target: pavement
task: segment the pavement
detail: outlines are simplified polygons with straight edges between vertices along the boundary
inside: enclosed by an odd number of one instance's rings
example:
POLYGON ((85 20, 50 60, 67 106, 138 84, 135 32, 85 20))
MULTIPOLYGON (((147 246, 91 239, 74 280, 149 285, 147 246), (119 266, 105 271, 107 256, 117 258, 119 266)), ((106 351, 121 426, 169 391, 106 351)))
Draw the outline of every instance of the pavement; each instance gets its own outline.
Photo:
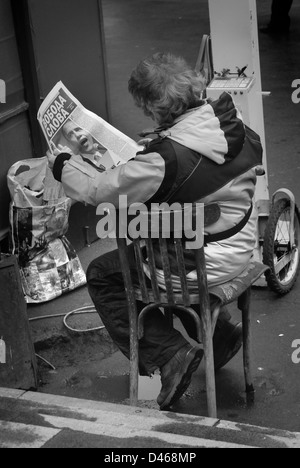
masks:
MULTIPOLYGON (((30 323, 37 352, 51 361, 55 371, 39 361, 40 381, 39 393, 0 390, 1 444, 17 446, 31 442, 40 446, 74 446, 78 445, 112 447, 118 446, 130 448, 143 443, 139 438, 138 428, 148 433, 146 438, 149 448, 161 441, 157 433, 166 435, 165 443, 192 444, 233 444, 259 446, 270 443, 299 447, 300 415, 300 394, 299 389, 300 367, 292 361, 293 343, 300 338, 299 316, 300 280, 287 296, 280 298, 266 288, 254 289, 252 298, 253 366, 257 403, 250 409, 245 403, 244 385, 241 353, 223 370, 217 374, 217 400, 219 420, 211 422, 207 418, 203 365, 195 374, 190 388, 171 413, 160 414, 155 400, 159 383, 155 380, 141 381, 141 397, 138 410, 128 407, 128 362, 115 348, 105 330, 84 334, 72 333, 64 327, 61 317, 52 317, 91 304, 86 286, 48 304, 27 307, 29 319, 44 318, 30 323), (162 423, 164 431, 156 430, 162 423), (85 431, 79 426, 84 421, 85 431), (128 419, 128 428, 122 418, 128 419)), ((153 125, 134 106, 127 91, 127 77, 140 59, 158 50, 167 50, 185 56, 190 63, 195 63, 202 34, 209 32, 207 0, 144 0, 142 9, 138 0, 103 0, 111 106, 111 121, 117 128, 136 139, 139 130, 153 125)), ((273 93, 264 102, 270 194, 281 187, 288 187, 300 201, 299 127, 300 123, 300 106, 292 103, 292 82, 300 77, 300 3, 295 1, 292 10, 292 30, 289 38, 276 38, 260 34, 260 44, 263 90, 273 93)), ((85 269, 93 258, 115 248, 114 242, 106 240, 96 242, 80 251, 79 256, 85 269)), ((83 328, 102 326, 97 315, 74 318, 71 323, 83 328)), ((269 19, 270 1, 260 0, 258 4, 259 26, 265 25, 269 19)), ((234 319, 240 320, 239 312, 232 306, 231 311, 234 319)))
POLYGON ((141 457, 137 460, 126 459, 132 464, 147 462, 162 450, 167 453, 195 454, 195 458, 187 459, 193 462, 200 462, 200 448, 300 448, 300 433, 296 433, 233 423, 222 420, 164 412, 79 399, 0 388, 0 408, 1 412, 0 425, 0 448, 102 448, 99 461, 125 453, 132 456, 136 453, 141 457), (115 449, 123 449, 122 452, 111 452, 115 449), (142 448, 147 450, 140 452, 133 451, 142 448), (175 449, 181 449, 178 453, 175 449))

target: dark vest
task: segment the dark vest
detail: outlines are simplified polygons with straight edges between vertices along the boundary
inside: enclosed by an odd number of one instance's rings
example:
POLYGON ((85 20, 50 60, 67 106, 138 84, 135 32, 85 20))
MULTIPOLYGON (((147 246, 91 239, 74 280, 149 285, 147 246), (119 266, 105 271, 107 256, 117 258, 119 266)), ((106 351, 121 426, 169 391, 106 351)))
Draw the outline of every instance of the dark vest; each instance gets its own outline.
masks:
POLYGON ((141 154, 147 154, 155 152, 160 154, 165 162, 165 176, 160 188, 146 204, 168 202, 191 203, 198 201, 220 189, 236 178, 247 172, 251 169, 262 164, 262 156, 263 152, 260 137, 250 128, 246 127, 244 144, 242 149, 238 155, 230 161, 226 161, 222 166, 216 163, 196 152, 168 138, 158 138, 152 141, 148 148, 141 154))

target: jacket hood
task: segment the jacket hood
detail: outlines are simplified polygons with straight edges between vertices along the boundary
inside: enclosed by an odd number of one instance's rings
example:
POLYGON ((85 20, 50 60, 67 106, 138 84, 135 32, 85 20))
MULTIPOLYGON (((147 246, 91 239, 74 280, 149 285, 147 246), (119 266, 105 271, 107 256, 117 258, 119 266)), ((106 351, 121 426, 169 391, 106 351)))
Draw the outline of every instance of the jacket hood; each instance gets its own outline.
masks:
POLYGON ((169 138, 203 155, 218 164, 224 164, 226 161, 234 159, 240 152, 244 145, 246 133, 241 114, 235 106, 232 98, 228 93, 224 92, 217 101, 207 100, 203 106, 190 110, 176 120, 175 124, 168 130, 160 133, 160 136, 169 138))

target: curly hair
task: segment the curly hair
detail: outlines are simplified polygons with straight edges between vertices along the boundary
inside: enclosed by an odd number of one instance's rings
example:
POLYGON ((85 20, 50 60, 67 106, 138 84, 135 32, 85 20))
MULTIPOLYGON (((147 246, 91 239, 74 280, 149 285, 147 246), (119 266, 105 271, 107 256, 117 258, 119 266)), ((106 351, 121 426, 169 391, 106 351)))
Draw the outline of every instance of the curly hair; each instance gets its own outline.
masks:
POLYGON ((175 56, 169 53, 157 53, 151 57, 140 62, 132 74, 129 81, 129 91, 132 95, 137 106, 141 108, 145 114, 153 119, 160 125, 165 125, 169 126, 173 124, 175 119, 184 114, 187 110, 203 104, 202 98, 202 94, 205 88, 204 81, 187 63, 183 58, 175 56))

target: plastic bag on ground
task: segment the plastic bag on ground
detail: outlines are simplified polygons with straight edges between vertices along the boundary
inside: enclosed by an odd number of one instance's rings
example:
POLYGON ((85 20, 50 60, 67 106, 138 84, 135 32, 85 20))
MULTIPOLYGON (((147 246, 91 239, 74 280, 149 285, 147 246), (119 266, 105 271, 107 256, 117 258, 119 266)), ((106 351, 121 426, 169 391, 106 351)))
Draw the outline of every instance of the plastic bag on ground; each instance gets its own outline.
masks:
POLYGON ((28 303, 40 303, 49 301, 86 284, 86 277, 77 254, 65 236, 68 229, 68 221, 71 205, 71 200, 65 196, 61 185, 54 178, 48 167, 47 158, 43 158, 26 160, 15 163, 10 169, 7 178, 11 197, 10 218, 12 253, 18 257, 24 293, 28 303))

